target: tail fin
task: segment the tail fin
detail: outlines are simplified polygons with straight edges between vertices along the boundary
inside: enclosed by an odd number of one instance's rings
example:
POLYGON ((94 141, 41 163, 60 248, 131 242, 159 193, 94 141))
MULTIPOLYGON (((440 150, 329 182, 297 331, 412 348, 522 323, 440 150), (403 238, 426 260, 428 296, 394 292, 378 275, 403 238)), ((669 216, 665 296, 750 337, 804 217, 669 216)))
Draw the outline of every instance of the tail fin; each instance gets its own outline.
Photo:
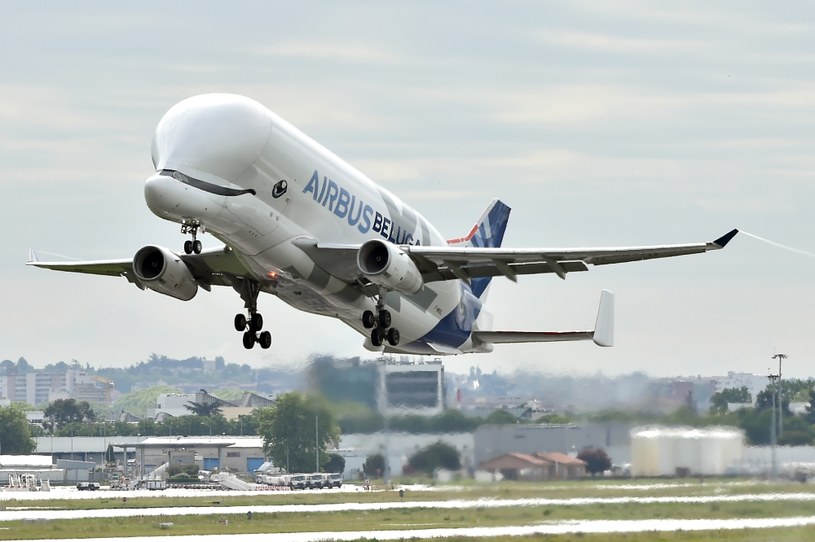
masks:
MULTIPOLYGON (((449 245, 497 248, 501 246, 511 210, 508 206, 498 199, 493 199, 467 236, 455 239, 448 240, 449 245)), ((480 277, 471 280, 471 289, 478 298, 482 297, 490 283, 492 277, 480 277)))
POLYGON ((450 245, 484 247, 491 247, 496 248, 501 246, 501 245, 511 209, 500 200, 494 198, 482 215, 466 236, 446 241, 450 245))

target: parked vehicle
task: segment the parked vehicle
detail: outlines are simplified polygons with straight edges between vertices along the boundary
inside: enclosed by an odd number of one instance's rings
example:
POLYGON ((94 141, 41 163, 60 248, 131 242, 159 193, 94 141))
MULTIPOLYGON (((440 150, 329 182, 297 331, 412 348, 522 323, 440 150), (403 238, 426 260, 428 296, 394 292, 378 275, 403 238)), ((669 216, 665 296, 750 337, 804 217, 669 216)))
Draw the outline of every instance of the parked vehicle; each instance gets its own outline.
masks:
POLYGON ((328 486, 324 485, 326 475, 322 473, 314 473, 307 476, 307 487, 310 489, 321 489, 328 486))
POLYGON ((289 481, 288 485, 290 489, 307 489, 307 476, 304 474, 293 474, 289 476, 289 481))
POLYGON ((343 482, 343 477, 342 473, 329 473, 327 476, 324 487, 331 488, 335 487, 340 488, 343 482))
POLYGON ((281 474, 283 475, 278 475, 258 474, 256 477, 256 482, 259 484, 264 484, 274 486, 285 486, 289 485, 291 475, 281 474))

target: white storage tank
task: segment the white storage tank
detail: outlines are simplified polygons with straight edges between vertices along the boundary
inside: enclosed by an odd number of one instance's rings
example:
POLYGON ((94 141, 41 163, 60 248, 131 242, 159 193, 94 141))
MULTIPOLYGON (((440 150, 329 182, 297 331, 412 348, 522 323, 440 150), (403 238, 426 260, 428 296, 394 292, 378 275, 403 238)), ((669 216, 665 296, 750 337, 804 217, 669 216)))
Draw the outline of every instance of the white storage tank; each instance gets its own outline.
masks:
POLYGON ((729 467, 738 465, 742 460, 744 448, 744 434, 740 429, 731 427, 720 427, 704 428, 650 426, 634 428, 631 432, 631 476, 674 476, 681 472, 686 472, 691 475, 723 475, 729 467))

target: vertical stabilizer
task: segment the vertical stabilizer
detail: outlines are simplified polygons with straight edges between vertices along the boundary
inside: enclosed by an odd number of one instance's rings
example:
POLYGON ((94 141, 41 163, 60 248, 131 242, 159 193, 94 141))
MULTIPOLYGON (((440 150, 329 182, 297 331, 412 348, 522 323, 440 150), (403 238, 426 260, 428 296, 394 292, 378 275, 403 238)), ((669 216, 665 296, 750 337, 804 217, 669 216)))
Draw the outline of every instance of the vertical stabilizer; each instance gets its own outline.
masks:
MULTIPOLYGON (((494 199, 470 231, 467 236, 455 239, 448 240, 448 244, 459 246, 488 247, 496 248, 501 246, 511 210, 508 206, 498 199, 494 199)), ((472 278, 471 286, 473 292, 478 298, 482 297, 490 283, 491 277, 472 278)))

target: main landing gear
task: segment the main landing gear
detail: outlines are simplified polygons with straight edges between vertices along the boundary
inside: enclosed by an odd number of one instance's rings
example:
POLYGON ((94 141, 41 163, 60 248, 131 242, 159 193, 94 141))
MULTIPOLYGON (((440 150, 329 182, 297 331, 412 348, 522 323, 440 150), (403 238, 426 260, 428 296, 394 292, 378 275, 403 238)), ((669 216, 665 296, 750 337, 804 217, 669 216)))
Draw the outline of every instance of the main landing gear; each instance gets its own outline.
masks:
POLYGON ((247 308, 248 316, 240 313, 235 316, 234 321, 234 326, 236 330, 243 333, 243 344, 246 349, 252 349, 257 342, 263 349, 267 349, 271 346, 272 338, 269 331, 261 331, 263 326, 263 318, 261 314, 257 312, 257 300, 260 290, 260 285, 256 282, 244 279, 240 279, 238 283, 233 286, 245 302, 245 307, 247 308))
POLYGON ((392 318, 390 313, 385 307, 384 298, 385 292, 383 291, 377 297, 376 312, 367 310, 363 312, 362 317, 363 326, 367 329, 371 329, 371 342, 374 347, 380 347, 386 339, 391 346, 397 346, 400 340, 400 332, 395 328, 390 327, 392 318))
POLYGON ((198 229, 200 228, 202 234, 206 232, 198 220, 185 220, 182 224, 181 229, 181 233, 185 235, 189 233, 193 239, 185 241, 184 246, 184 250, 185 254, 200 254, 202 250, 202 244, 200 240, 197 240, 198 229))

